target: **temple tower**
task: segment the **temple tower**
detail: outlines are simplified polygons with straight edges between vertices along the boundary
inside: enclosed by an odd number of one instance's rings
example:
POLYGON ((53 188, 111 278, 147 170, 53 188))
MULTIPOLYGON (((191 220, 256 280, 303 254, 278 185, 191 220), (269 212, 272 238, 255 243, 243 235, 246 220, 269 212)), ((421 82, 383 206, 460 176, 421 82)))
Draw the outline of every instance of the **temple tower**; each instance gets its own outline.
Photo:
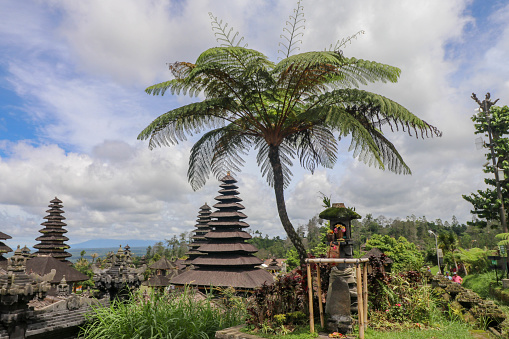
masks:
POLYGON ((46 211, 49 215, 45 216, 46 222, 41 223, 41 225, 46 227, 38 231, 43 234, 43 235, 35 239, 41 243, 32 246, 39 250, 33 254, 36 256, 45 255, 49 255, 66 263, 71 264, 66 258, 73 256, 65 250, 71 247, 63 242, 70 240, 63 234, 68 232, 62 227, 67 225, 61 221, 66 219, 61 215, 65 212, 61 208, 64 206, 60 204, 63 202, 56 197, 52 200, 51 200, 49 205, 50 209, 46 211))
POLYGON ((201 255, 192 261, 196 269, 187 271, 172 279, 170 283, 180 286, 187 284, 205 288, 210 286, 223 287, 232 287, 242 290, 250 290, 260 286, 264 283, 270 284, 274 281, 272 276, 269 272, 255 267, 263 262, 252 254, 258 252, 255 246, 245 242, 252 237, 244 229, 250 226, 242 220, 248 217, 240 211, 244 209, 238 194, 236 180, 229 174, 222 178, 220 195, 215 198, 218 202, 213 206, 217 210, 210 215, 212 219, 209 223, 210 231, 204 236, 208 242, 200 246, 197 250, 207 255, 201 255))
MULTIPOLYGON (((7 259, 2 255, 6 253, 12 252, 12 249, 1 241, 0 242, 0 269, 8 270, 7 269, 7 259)), ((0 232, 0 240, 7 240, 12 238, 12 237, 2 232, 0 232)))
POLYGON ((189 245, 190 249, 186 254, 188 258, 185 263, 187 265, 191 265, 191 262, 199 256, 205 254, 197 250, 199 247, 208 242, 205 236, 210 230, 209 223, 211 220, 211 208, 205 203, 200 209, 195 230, 193 230, 194 234, 192 237, 192 241, 189 245))

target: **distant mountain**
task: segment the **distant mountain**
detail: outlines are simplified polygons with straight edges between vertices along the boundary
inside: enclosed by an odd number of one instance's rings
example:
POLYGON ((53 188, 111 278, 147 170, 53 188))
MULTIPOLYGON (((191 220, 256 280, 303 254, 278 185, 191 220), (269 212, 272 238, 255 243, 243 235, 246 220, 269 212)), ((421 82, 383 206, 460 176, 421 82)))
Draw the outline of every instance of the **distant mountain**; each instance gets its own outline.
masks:
POLYGON ((124 248, 127 244, 131 247, 145 247, 152 246, 158 241, 152 240, 146 240, 132 239, 128 240, 108 239, 93 239, 95 240, 90 240, 80 243, 74 244, 70 244, 72 249, 91 248, 118 248, 121 244, 124 248))

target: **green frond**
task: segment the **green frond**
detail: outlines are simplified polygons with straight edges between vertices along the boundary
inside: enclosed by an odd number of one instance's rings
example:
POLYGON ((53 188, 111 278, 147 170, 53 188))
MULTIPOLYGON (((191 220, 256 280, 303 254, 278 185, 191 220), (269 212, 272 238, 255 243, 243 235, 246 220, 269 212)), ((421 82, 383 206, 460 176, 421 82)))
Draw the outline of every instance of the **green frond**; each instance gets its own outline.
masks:
POLYGON ((332 131, 325 127, 318 125, 313 126, 299 133, 294 133, 287 138, 289 144, 296 150, 302 167, 313 173, 317 166, 322 166, 326 168, 332 168, 336 162, 337 158, 337 143, 332 131))
POLYGON ((298 40, 298 37, 305 35, 299 30, 304 29, 303 23, 305 22, 303 10, 303 6, 301 4, 300 0, 297 3, 297 7, 294 11, 294 14, 289 16, 290 20, 286 21, 285 26, 287 26, 283 28, 283 32, 279 37, 287 41, 279 42, 279 46, 283 46, 285 49, 285 51, 279 49, 278 53, 282 53, 287 58, 291 53, 300 48, 294 45, 298 42, 302 42, 302 40, 298 40), (289 35, 287 36, 285 35, 285 31, 289 35))
POLYGON ((336 42, 336 43, 334 46, 330 45, 329 50, 329 51, 333 51, 337 52, 341 50, 341 48, 345 48, 347 44, 347 43, 351 44, 353 40, 358 38, 359 35, 364 34, 365 34, 365 31, 361 30, 356 33, 352 35, 342 39, 336 42))
POLYGON ((509 233, 501 233, 496 235, 495 234, 495 238, 503 240, 505 240, 509 241, 509 233))
POLYGON ((237 125, 232 123, 224 127, 218 128, 203 135, 200 140, 193 145, 189 159, 188 180, 194 190, 201 188, 205 183, 211 173, 211 171, 218 180, 229 172, 231 172, 233 176, 244 164, 243 156, 247 155, 247 152, 252 144, 252 137, 244 133, 237 125))
POLYGON ((180 141, 186 140, 186 134, 192 135, 194 133, 199 133, 205 129, 210 128, 215 128, 223 125, 225 120, 228 116, 229 109, 236 109, 235 103, 231 100, 227 99, 212 99, 183 106, 163 114, 157 118, 138 135, 139 140, 149 139, 149 146, 151 149, 157 146, 167 146, 176 144, 180 141))
MULTIPOLYGON (((265 177, 269 185, 272 187, 274 186, 274 179, 273 170, 269 158, 269 146, 266 141, 262 138, 257 138, 255 142, 255 149, 258 149, 257 158, 257 163, 261 170, 262 176, 265 177)), ((291 172, 290 168, 293 164, 292 159, 296 158, 295 157, 295 152, 292 148, 287 142, 283 142, 279 147, 279 153, 283 175, 283 187, 286 188, 289 186, 293 173, 291 172)))
MULTIPOLYGON (((384 125, 389 125, 392 131, 401 129, 411 134, 412 129, 416 136, 426 137, 441 136, 441 132, 435 127, 422 120, 401 105, 392 100, 380 95, 366 91, 355 89, 339 89, 309 99, 317 106, 325 108, 335 106, 355 111, 360 116, 362 115, 367 122, 380 129, 384 125)), ((338 120, 330 114, 328 119, 338 120)))
MULTIPOLYGON (((222 43, 222 46, 227 47, 235 47, 240 46, 245 37, 239 37, 239 31, 233 33, 233 26, 228 31, 228 22, 223 25, 223 21, 214 16, 210 11, 209 16, 212 21, 211 23, 214 34, 218 43, 222 43)), ((242 46, 247 48, 247 43, 242 46)))

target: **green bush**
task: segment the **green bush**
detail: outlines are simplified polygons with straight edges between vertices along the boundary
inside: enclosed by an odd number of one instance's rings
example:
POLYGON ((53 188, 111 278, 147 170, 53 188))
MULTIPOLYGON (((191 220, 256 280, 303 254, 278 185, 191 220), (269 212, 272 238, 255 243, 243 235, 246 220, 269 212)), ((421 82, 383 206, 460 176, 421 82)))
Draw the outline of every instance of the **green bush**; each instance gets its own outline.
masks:
POLYGON ((424 262, 422 254, 418 249, 415 244, 410 242, 404 237, 399 237, 398 240, 387 235, 374 234, 366 243, 366 250, 369 250, 373 248, 378 248, 390 258, 393 260, 393 271, 398 272, 403 271, 418 270, 423 266, 424 262))
POLYGON ((470 272, 474 273, 479 274, 487 271, 488 267, 488 262, 487 257, 489 251, 484 249, 476 248, 472 248, 467 250, 460 249, 459 252, 455 252, 454 254, 457 261, 464 264, 469 274, 470 272))
POLYGON ((152 293, 146 298, 139 292, 126 302, 113 302, 110 307, 95 307, 93 313, 87 315, 88 324, 81 330, 80 338, 89 339, 101 339, 105 338, 112 339, 122 338, 139 339, 163 338, 182 339, 214 338, 216 331, 243 323, 245 318, 245 309, 241 303, 231 303, 227 308, 220 304, 213 303, 209 297, 201 301, 192 290, 186 289, 181 293, 162 294, 152 293))
POLYGON ((464 287, 472 290, 478 294, 482 298, 486 298, 490 296, 490 292, 489 288, 491 283, 496 281, 496 273, 493 271, 480 274, 474 274, 468 275, 463 278, 463 285, 464 287))

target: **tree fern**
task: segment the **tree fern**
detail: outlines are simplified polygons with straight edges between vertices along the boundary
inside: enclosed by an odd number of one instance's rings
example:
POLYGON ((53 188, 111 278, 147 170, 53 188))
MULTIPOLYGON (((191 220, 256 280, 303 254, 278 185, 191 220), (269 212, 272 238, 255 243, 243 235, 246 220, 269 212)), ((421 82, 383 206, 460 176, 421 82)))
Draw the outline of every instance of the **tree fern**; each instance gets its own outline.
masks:
POLYGON ((280 38, 285 40, 279 43, 279 46, 283 46, 285 50, 278 50, 278 52, 283 54, 285 59, 289 57, 293 51, 300 49, 299 47, 295 46, 298 42, 302 43, 302 40, 298 40, 298 37, 305 35, 300 30, 306 29, 304 25, 305 20, 303 11, 303 7, 300 0, 297 2, 297 6, 294 10, 294 14, 289 16, 289 20, 287 20, 283 29, 283 34, 280 35, 280 38), (289 36, 285 35, 285 31, 287 35, 289 36))

